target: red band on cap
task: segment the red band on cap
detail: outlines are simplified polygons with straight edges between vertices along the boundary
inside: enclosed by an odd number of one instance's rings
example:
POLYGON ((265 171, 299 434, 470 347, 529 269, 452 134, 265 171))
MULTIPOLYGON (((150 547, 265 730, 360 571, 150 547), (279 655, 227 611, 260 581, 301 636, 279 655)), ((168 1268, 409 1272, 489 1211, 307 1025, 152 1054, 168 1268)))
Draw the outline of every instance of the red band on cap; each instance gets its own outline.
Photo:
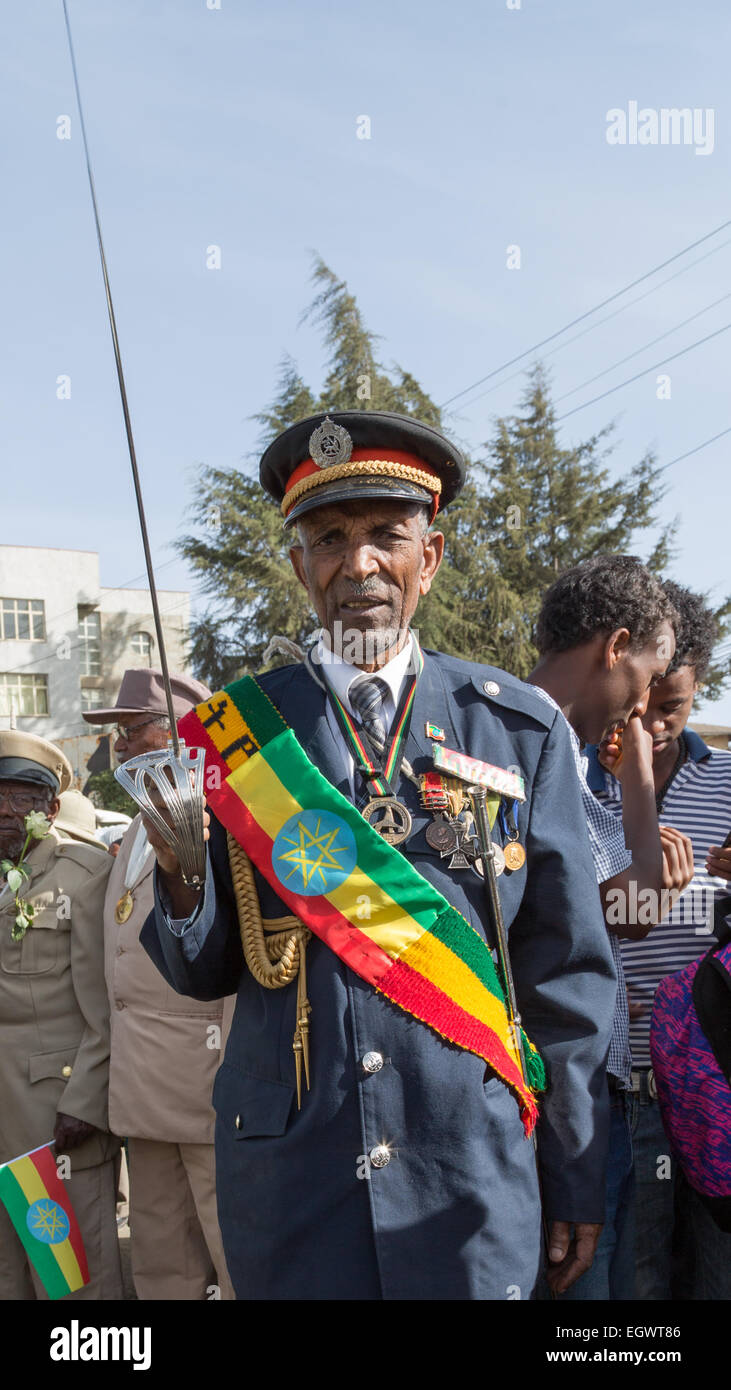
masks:
MULTIPOLYGON (((418 469, 438 479, 438 475, 432 467, 419 457, 406 451, 394 449, 382 449, 378 447, 354 448, 347 462, 360 462, 375 458, 384 462, 391 462, 418 469)), ((305 477, 318 473, 322 475, 323 481, 327 480, 328 469, 320 466, 309 457, 298 465, 289 478, 285 491, 285 496, 295 484, 305 477)))

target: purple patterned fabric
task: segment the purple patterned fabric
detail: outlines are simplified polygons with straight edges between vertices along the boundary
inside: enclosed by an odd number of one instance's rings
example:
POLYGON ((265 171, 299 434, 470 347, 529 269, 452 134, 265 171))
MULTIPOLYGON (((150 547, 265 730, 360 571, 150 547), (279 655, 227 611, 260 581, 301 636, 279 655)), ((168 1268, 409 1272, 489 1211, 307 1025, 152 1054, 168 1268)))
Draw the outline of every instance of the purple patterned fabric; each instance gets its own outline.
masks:
MULTIPOLYGON (((650 1049, 663 1123, 668 1138, 691 1184, 696 1190, 709 1196, 731 1196, 731 1088, 720 1069, 697 1018, 692 996, 693 979, 700 964, 699 960, 662 980, 656 991, 650 1034, 650 1049)), ((731 946, 731 942, 715 953, 715 958, 731 976, 731 946)))

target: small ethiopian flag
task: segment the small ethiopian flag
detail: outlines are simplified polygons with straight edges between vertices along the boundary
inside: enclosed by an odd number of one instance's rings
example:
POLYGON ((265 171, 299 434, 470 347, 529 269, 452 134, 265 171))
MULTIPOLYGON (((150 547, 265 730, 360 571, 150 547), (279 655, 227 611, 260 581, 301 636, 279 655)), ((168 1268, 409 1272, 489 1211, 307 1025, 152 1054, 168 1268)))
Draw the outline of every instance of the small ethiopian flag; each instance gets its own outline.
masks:
POLYGON ((89 1283, 88 1265, 80 1230, 65 1184, 58 1177, 50 1142, 0 1166, 0 1198, 6 1207, 20 1240, 50 1299, 59 1299, 89 1283))

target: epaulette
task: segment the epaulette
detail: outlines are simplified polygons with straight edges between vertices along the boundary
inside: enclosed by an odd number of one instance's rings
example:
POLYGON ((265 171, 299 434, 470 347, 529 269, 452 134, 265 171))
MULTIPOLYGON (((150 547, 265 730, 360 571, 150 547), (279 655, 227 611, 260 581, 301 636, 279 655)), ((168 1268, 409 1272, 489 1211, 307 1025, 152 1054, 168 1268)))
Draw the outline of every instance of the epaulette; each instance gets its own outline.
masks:
POLYGON ((500 707, 514 710, 529 717, 549 731, 553 726, 557 713, 549 704, 537 696, 530 685, 519 680, 496 668, 482 667, 478 675, 472 675, 472 685, 485 700, 500 707))
POLYGON ((553 727, 557 712, 533 690, 531 685, 499 668, 467 661, 425 649, 425 654, 438 657, 441 667, 463 676, 484 700, 496 706, 516 711, 531 718, 542 727, 549 730, 553 727))
POLYGON ((98 872, 102 866, 105 859, 112 859, 105 847, 100 844, 98 849, 94 846, 85 842, 68 839, 60 841, 57 846, 55 852, 58 857, 70 859, 93 874, 98 872))

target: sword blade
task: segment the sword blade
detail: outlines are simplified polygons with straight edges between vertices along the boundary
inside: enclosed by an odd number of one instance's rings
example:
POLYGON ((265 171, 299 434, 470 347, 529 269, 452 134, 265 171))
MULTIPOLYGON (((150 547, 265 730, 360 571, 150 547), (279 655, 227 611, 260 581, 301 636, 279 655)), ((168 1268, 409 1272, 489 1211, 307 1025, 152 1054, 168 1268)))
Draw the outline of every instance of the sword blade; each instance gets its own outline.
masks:
POLYGON ((170 737, 175 757, 179 756, 180 749, 165 644, 151 554, 145 513, 118 335, 91 164, 72 36, 66 0, 62 2, 87 171, 93 210, 117 374, 140 527, 162 675, 170 724, 170 737))

